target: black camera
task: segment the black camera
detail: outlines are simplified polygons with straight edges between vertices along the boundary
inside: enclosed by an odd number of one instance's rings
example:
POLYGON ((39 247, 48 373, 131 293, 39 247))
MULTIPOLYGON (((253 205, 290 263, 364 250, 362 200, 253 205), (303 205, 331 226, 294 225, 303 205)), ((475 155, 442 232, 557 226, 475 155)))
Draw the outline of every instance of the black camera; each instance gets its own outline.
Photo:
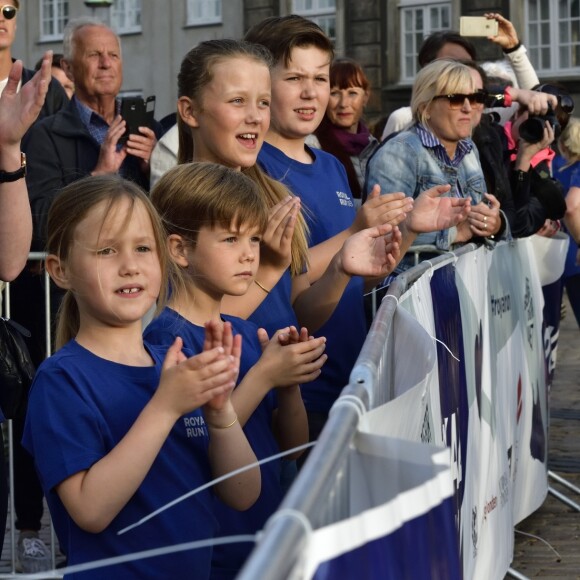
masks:
POLYGON ((555 112, 550 105, 546 114, 542 115, 531 115, 519 126, 519 135, 521 139, 529 143, 539 143, 543 138, 545 123, 547 120, 554 131, 555 139, 557 139, 561 132, 561 126, 555 112))
POLYGON ((557 97, 557 105, 555 109, 550 106, 545 115, 530 115, 528 119, 521 124, 519 128, 519 134, 522 139, 529 143, 536 143, 542 140, 545 123, 548 120, 554 131, 555 139, 558 139, 562 130, 566 127, 570 116, 574 110, 574 100, 564 88, 548 84, 535 86, 533 90, 553 95, 557 97))

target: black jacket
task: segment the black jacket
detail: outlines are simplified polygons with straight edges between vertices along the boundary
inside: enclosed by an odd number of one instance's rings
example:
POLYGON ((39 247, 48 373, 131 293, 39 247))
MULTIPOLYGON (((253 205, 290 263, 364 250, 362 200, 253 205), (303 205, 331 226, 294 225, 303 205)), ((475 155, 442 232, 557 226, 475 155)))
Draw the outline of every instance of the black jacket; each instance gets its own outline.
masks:
POLYGON ((527 172, 516 171, 510 159, 512 151, 508 150, 507 139, 502 126, 490 120, 485 114, 480 124, 476 129, 473 137, 479 151, 480 159, 489 193, 494 194, 500 202, 502 211, 506 214, 513 237, 525 237, 536 233, 543 225, 546 219, 561 220, 566 210, 565 200, 561 187, 558 182, 550 177, 548 169, 541 166, 531 169, 527 172))
MULTIPOLYGON (((46 229, 48 212, 57 193, 65 186, 81 178, 89 175, 97 164, 100 151, 100 146, 92 137, 78 115, 77 108, 73 99, 65 108, 53 115, 38 122, 32 127, 23 140, 23 149, 27 156, 27 183, 33 219, 33 250, 43 250, 46 242, 46 229)), ((128 155, 122 166, 124 176, 140 185, 143 189, 148 189, 148 178, 141 172, 138 158, 128 155)))
MULTIPOLYGON (((48 90, 43 107, 42 108, 37 121, 41 120, 43 118, 54 114, 66 106, 69 100, 61 84, 56 79, 52 78, 49 84, 48 90)), ((24 68, 22 72, 22 85, 30 81, 36 72, 32 70, 24 68)))

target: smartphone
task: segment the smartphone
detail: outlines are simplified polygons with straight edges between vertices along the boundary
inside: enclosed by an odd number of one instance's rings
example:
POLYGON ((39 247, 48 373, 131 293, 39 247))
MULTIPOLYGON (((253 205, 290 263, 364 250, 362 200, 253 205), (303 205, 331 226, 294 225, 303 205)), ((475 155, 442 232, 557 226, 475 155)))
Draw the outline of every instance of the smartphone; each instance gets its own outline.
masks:
POLYGON ((151 128, 153 124, 155 105, 155 96, 151 96, 146 99, 139 97, 125 97, 121 99, 121 110, 120 114, 126 123, 126 130, 120 140, 121 144, 125 142, 130 134, 139 134, 138 127, 145 126, 151 128))
POLYGON ((470 37, 488 37, 497 35, 499 30, 499 25, 497 21, 493 19, 488 19, 483 16, 468 17, 463 15, 460 19, 460 35, 470 37))

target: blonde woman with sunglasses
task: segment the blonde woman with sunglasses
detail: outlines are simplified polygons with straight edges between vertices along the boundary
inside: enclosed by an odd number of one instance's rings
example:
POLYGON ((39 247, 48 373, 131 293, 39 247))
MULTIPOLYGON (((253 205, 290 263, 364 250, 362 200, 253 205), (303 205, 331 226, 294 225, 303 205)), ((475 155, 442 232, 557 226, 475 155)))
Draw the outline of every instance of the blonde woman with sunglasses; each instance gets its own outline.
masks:
MULTIPOLYGON (((464 220, 454 227, 418 235, 413 245, 432 245, 441 250, 450 250, 454 244, 465 242, 475 236, 488 237, 495 236, 501 229, 500 205, 496 197, 488 193, 477 150, 471 138, 473 128, 478 122, 486 100, 482 79, 478 71, 464 63, 450 59, 439 59, 426 66, 418 73, 412 92, 411 107, 414 121, 408 130, 400 132, 383 144, 369 161, 366 183, 367 192, 377 183, 383 191, 401 191, 414 198, 431 187, 448 184, 452 187, 446 196, 470 199, 472 208, 464 220)), ((406 256, 397 269, 401 271, 413 265, 413 256, 406 256)), ((432 254, 424 254, 420 259, 428 259, 432 254)))

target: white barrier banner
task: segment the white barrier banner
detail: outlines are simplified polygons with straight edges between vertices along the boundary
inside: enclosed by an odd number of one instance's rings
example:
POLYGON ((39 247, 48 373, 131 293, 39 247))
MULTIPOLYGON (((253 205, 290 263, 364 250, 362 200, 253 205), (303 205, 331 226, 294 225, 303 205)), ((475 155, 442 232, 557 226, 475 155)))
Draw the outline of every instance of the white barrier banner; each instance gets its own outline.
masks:
POLYGON ((547 278, 556 279, 563 269, 562 248, 546 248, 546 252, 534 252, 533 240, 519 240, 512 244, 500 244, 493 252, 482 248, 447 265, 427 273, 400 299, 394 335, 398 344, 402 326, 413 328, 415 351, 395 353, 395 365, 416 366, 415 370, 394 368, 397 379, 414 372, 412 380, 395 385, 399 397, 375 412, 369 413, 370 432, 449 446, 455 490, 456 519, 464 578, 503 578, 513 556, 513 525, 541 505, 547 493, 547 405, 546 368, 542 338, 543 295, 535 255, 552 255, 547 278), (414 328, 418 321, 423 333, 414 328))
POLYGON ((462 576, 453 513, 453 492, 447 451, 443 448, 361 432, 356 437, 350 450, 344 477, 349 478, 349 517, 313 531, 306 546, 300 565, 292 577, 332 580, 339 578, 363 578, 367 580, 398 580, 402 578, 430 578, 434 580, 460 580, 462 576))

